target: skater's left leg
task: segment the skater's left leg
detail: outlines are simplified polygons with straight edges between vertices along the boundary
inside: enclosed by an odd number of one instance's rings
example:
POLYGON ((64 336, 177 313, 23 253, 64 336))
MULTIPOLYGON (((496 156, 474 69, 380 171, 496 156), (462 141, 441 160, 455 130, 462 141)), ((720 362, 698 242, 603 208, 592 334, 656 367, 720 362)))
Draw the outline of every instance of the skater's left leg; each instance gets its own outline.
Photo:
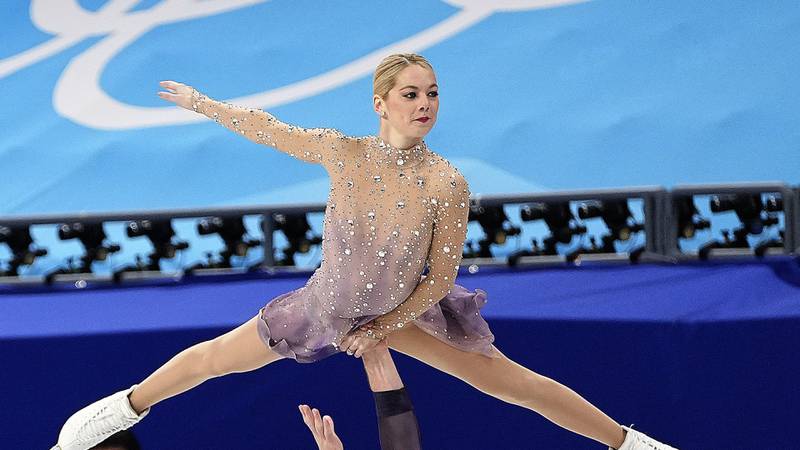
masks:
POLYGON ((196 344, 179 353, 142 381, 129 397, 131 405, 138 414, 161 401, 186 391, 209 379, 232 373, 251 371, 283 358, 266 346, 258 334, 257 324, 261 317, 255 316, 240 326, 214 339, 196 344))
POLYGON ((490 358, 479 354, 461 351, 438 340, 414 326, 409 326, 388 336, 388 342, 390 347, 464 381, 483 392, 507 402, 533 410, 562 427, 605 444, 613 448, 618 448, 622 445, 625 435, 623 428, 604 413, 567 387, 551 379, 531 371, 500 354, 500 358, 490 358))

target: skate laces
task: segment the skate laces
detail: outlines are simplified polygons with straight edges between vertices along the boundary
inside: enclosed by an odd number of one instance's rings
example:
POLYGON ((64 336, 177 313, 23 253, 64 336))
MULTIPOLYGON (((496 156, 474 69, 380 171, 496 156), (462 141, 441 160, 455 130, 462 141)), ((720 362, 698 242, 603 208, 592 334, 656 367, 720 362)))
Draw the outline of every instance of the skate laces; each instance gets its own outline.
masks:
POLYGON ((137 422, 139 418, 133 419, 126 416, 125 412, 118 407, 118 402, 122 399, 118 398, 103 406, 82 424, 75 434, 75 441, 80 442, 91 441, 99 437, 106 437, 117 432, 128 428, 137 422))
POLYGON ((627 427, 626 426, 628 433, 632 433, 632 437, 635 443, 643 444, 652 449, 657 450, 662 450, 667 448, 671 448, 650 437, 643 433, 633 429, 634 424, 627 427))

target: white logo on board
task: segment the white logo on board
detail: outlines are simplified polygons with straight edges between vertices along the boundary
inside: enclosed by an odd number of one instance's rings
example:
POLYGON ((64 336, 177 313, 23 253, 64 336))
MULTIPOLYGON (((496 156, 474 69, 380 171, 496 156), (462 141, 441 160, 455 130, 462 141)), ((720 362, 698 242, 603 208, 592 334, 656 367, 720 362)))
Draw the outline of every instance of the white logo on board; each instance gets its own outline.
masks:
MULTIPOLYGON (((57 113, 79 124, 97 129, 116 130, 192 123, 205 119, 178 107, 142 107, 121 102, 109 96, 100 85, 100 78, 108 62, 121 51, 147 32, 159 26, 222 13, 262 3, 267 0, 166 0, 146 10, 131 11, 140 0, 109 0, 97 11, 86 10, 75 0, 32 0, 30 11, 32 23, 41 30, 54 35, 52 39, 21 53, 0 61, 0 79, 62 51, 89 37, 106 36, 100 41, 71 60, 56 83, 52 102, 57 113)), ((321 74, 280 87, 226 101, 267 109, 300 100, 338 87, 370 74, 385 55, 400 52, 419 52, 455 35, 494 13, 555 7, 584 2, 589 0, 444 0, 449 4, 460 9, 457 13, 423 31, 360 57, 321 74)))

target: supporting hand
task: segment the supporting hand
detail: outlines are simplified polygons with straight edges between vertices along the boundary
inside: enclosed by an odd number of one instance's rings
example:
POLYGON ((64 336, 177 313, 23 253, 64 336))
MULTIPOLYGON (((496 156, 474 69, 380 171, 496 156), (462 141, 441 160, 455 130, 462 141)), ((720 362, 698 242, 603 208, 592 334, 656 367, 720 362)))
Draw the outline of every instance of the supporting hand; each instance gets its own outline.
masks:
POLYGON ((362 358, 363 363, 372 392, 378 392, 393 391, 403 388, 403 383, 400 377, 388 348, 387 340, 383 339, 371 350, 365 353, 362 358))
POLYGON ((388 343, 386 339, 380 339, 377 343, 369 352, 365 352, 365 356, 371 357, 375 359, 379 357, 383 357, 390 356, 388 348, 388 343))
POLYGON ((321 417, 319 410, 315 408, 313 409, 306 405, 300 405, 299 408, 304 422, 311 432, 318 446, 319 450, 343 450, 343 444, 335 432, 334 425, 332 418, 327 415, 321 417))

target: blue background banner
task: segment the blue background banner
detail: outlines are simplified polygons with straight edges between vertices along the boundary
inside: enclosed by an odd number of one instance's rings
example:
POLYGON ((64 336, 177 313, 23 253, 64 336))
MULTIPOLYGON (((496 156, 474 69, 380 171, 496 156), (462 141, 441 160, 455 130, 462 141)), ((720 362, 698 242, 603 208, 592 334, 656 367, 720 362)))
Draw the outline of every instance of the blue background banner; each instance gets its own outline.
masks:
POLYGON ((441 90, 440 120, 426 141, 463 170, 475 194, 648 184, 766 180, 797 182, 800 165, 800 94, 795 80, 800 64, 800 4, 793 1, 668 1, 654 2, 594 1, 408 2, 240 1, 199 2, 189 14, 170 1, 11 2, 0 13, 0 130, 0 214, 114 210, 322 201, 328 189, 324 171, 238 137, 216 125, 172 108, 156 96, 158 80, 173 79, 192 84, 209 95, 267 109, 285 121, 299 125, 333 127, 354 135, 375 134, 378 122, 371 110, 371 74, 376 56, 403 49, 421 52, 435 65, 441 90), (280 89, 298 85, 299 94, 280 89))

